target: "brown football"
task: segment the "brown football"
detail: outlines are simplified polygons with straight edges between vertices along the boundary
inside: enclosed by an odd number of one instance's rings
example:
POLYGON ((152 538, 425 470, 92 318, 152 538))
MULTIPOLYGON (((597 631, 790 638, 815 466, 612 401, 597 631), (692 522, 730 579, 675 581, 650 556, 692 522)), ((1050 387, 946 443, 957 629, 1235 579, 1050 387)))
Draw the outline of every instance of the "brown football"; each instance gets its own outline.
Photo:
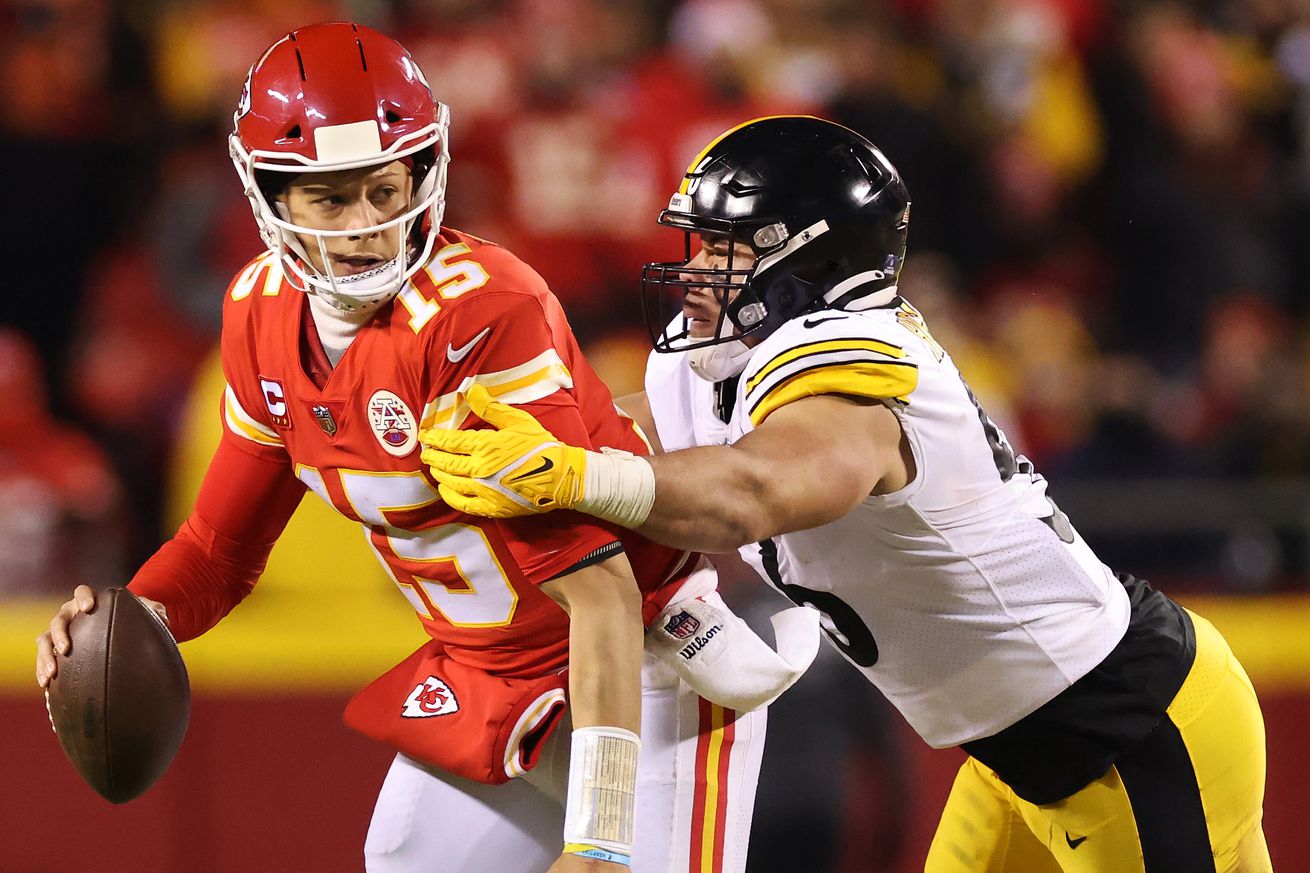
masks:
POLYGON ((57 656, 57 672, 48 689, 47 702, 51 721, 66 756, 87 783, 110 802, 123 803, 140 795, 164 773, 181 745, 189 719, 189 683, 186 669, 172 636, 154 612, 124 588, 110 588, 98 593, 94 610, 75 617, 69 625, 70 653, 57 656))

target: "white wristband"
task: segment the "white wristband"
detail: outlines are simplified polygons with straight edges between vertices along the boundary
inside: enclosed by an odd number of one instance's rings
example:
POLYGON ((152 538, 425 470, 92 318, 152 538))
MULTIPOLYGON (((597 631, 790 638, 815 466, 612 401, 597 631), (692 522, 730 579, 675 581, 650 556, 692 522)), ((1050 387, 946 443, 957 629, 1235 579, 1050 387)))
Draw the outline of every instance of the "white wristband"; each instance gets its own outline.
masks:
POLYGON ((582 512, 633 529, 640 527, 648 518, 655 499, 655 474, 648 460, 624 451, 606 449, 601 452, 587 452, 582 497, 573 508, 582 512))
POLYGON ((640 739, 635 733, 621 728, 597 726, 573 729, 564 828, 564 844, 584 844, 627 855, 631 855, 634 836, 635 801, 638 756, 640 749, 640 739))

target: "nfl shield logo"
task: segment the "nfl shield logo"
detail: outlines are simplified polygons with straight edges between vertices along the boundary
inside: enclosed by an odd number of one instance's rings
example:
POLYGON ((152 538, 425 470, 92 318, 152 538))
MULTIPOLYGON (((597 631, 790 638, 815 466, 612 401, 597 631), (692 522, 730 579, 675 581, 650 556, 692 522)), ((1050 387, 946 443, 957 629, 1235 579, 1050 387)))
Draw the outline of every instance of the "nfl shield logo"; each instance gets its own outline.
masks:
POLYGON ((337 426, 330 410, 326 405, 319 404, 312 407, 312 413, 323 432, 330 437, 335 435, 337 431, 337 426))
POLYGON ((681 611, 669 618, 664 628, 666 632, 678 639, 686 639, 692 636, 700 627, 700 621, 685 611, 681 611))

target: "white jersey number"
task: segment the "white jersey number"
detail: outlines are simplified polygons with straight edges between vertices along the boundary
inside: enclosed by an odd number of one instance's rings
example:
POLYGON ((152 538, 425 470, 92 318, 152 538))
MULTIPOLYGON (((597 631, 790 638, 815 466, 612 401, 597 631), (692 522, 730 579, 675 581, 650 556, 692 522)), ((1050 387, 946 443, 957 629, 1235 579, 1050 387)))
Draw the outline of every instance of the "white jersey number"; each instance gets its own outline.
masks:
POLYGON ((797 605, 814 607, 822 614, 821 626, 833 644, 851 661, 864 668, 872 667, 878 661, 879 651, 872 633, 865 622, 851 606, 831 592, 817 591, 782 580, 776 543, 771 539, 759 542, 763 567, 773 586, 797 605))
POLYGON ((440 501, 430 482, 419 472, 386 473, 352 470, 336 471, 347 506, 337 506, 319 470, 301 465, 295 473, 310 489, 344 515, 361 522, 370 543, 386 571, 420 615, 432 621, 439 616, 456 627, 498 627, 511 623, 519 598, 483 531, 474 525, 455 523, 415 530, 402 526, 405 515, 440 501))

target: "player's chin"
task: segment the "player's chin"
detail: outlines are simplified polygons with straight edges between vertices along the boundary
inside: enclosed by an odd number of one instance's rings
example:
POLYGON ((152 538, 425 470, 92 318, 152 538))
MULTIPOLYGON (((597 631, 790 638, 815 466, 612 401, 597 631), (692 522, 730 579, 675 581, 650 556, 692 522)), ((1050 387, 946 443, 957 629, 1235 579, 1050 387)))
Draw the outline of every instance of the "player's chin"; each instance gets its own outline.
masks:
POLYGON ((696 339, 711 338, 714 334, 714 323, 708 319, 692 317, 688 317, 688 334, 691 338, 696 339))

